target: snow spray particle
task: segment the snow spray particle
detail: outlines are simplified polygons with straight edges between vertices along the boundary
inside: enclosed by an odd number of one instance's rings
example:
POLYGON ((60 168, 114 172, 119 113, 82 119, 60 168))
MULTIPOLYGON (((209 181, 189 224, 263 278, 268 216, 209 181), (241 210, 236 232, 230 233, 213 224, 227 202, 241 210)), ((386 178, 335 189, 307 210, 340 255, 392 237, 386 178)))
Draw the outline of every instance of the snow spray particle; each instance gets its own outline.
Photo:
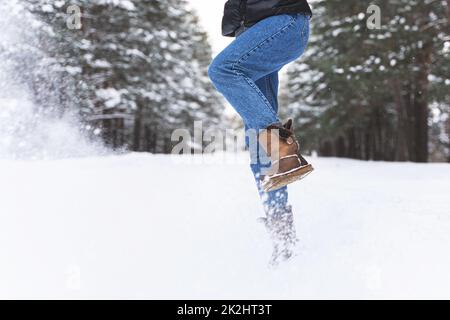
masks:
POLYGON ((77 109, 76 97, 70 93, 70 84, 65 79, 61 67, 56 60, 47 54, 48 50, 47 43, 41 33, 47 26, 34 17, 19 0, 10 0, 0 2, 0 31, 0 95, 0 159, 49 159, 86 156, 106 152, 100 143, 91 141, 83 132, 83 128, 74 113, 77 109))

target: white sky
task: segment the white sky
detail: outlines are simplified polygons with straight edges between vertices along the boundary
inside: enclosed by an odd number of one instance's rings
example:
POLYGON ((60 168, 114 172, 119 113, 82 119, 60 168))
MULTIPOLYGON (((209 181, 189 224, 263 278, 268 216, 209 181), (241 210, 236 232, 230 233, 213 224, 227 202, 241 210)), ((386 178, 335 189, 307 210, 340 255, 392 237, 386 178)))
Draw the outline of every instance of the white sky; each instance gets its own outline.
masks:
POLYGON ((200 18, 200 20, 205 30, 208 32, 210 39, 214 56, 218 53, 232 41, 232 38, 224 37, 221 34, 221 23, 223 14, 223 10, 224 4, 227 0, 188 0, 192 6, 197 12, 200 18))

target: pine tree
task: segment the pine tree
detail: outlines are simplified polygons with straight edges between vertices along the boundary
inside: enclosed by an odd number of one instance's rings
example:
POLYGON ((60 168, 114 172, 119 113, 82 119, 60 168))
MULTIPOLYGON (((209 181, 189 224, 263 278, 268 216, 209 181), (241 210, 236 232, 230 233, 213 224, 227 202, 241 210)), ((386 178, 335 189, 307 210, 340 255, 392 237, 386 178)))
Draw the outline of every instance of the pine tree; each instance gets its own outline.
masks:
POLYGON ((211 51, 204 31, 200 29, 197 19, 188 9, 185 0, 81 0, 71 1, 29 0, 34 6, 34 11, 40 14, 52 27, 60 45, 57 55, 65 63, 66 69, 70 70, 78 85, 78 96, 84 97, 80 112, 93 129, 101 129, 104 140, 114 148, 125 146, 136 151, 169 152, 171 148, 170 136, 173 130, 182 127, 191 128, 194 120, 205 120, 206 124, 217 124, 220 115, 221 101, 206 78, 206 67, 211 57, 211 51), (69 30, 66 25, 67 17, 66 10, 69 5, 78 5, 83 13, 81 30, 69 30))
POLYGON ((313 31, 308 56, 292 67, 288 73, 289 85, 285 92, 290 112, 295 114, 301 119, 298 125, 301 134, 305 136, 309 149, 318 149, 322 155, 345 156, 359 159, 428 161, 429 108, 436 104, 448 103, 448 96, 435 94, 445 90, 445 77, 432 77, 444 66, 448 69, 448 60, 442 50, 447 28, 442 21, 447 8, 443 1, 364 1, 350 0, 345 2, 317 1, 314 6, 313 31), (377 4, 381 9, 381 29, 367 29, 367 9, 370 4, 377 4))

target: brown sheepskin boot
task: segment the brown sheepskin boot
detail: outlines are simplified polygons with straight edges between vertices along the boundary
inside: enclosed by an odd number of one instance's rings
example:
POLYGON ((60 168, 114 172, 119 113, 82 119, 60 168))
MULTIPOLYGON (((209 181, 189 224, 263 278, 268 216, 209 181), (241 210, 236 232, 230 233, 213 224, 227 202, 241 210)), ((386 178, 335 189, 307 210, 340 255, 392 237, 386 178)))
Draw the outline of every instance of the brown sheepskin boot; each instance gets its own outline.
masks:
POLYGON ((264 150, 271 161, 271 168, 266 172, 262 178, 262 186, 265 192, 274 191, 287 185, 303 178, 314 170, 312 166, 300 154, 300 146, 293 132, 292 119, 290 119, 283 125, 272 125, 260 132, 258 140, 261 146, 264 150))

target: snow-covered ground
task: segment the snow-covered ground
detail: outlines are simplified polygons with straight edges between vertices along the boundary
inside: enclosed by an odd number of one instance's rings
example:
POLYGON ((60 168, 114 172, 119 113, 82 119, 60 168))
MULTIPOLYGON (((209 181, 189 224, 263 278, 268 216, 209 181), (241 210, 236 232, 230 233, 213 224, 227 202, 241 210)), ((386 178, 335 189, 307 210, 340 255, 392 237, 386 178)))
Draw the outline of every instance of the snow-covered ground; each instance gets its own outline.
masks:
POLYGON ((263 226, 255 222, 262 212, 251 176, 243 161, 232 164, 200 164, 199 157, 188 163, 180 163, 167 156, 143 154, 123 155, 77 159, 37 161, 0 161, 0 298, 204 298, 262 299, 295 298, 450 298, 450 164, 425 164, 379 163, 332 159, 313 159, 317 170, 305 180, 291 186, 290 193, 301 243, 298 255, 294 260, 275 269, 268 268, 267 263, 270 253, 270 243, 263 226))

